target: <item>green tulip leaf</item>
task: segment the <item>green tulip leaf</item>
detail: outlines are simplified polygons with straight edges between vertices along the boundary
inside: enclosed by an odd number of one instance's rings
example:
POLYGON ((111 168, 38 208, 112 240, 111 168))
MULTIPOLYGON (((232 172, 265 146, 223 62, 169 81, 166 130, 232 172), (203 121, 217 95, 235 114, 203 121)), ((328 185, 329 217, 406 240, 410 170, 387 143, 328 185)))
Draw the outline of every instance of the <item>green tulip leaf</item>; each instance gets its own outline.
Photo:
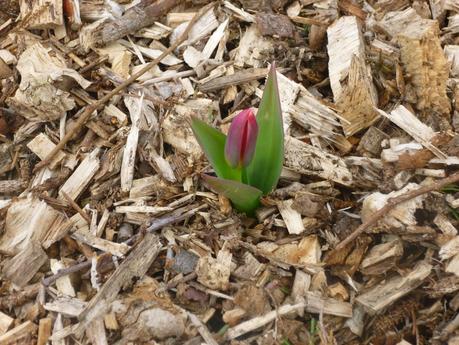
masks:
POLYGON ((191 126, 195 136, 210 163, 214 169, 218 177, 225 179, 229 179, 239 181, 241 180, 241 169, 233 168, 227 164, 224 153, 226 137, 223 133, 209 125, 203 121, 193 117, 191 126))
POLYGON ((282 168, 284 157, 284 140, 282 115, 275 67, 273 62, 270 70, 256 118, 258 126, 258 135, 254 155, 252 161, 247 167, 247 172, 248 184, 261 190, 264 194, 268 194, 276 187, 282 168))
POLYGON ((252 215, 255 210, 259 205, 259 201, 262 194, 262 191, 254 187, 235 181, 223 179, 207 175, 202 175, 203 178, 207 185, 216 192, 230 199, 234 206, 237 210, 252 215))

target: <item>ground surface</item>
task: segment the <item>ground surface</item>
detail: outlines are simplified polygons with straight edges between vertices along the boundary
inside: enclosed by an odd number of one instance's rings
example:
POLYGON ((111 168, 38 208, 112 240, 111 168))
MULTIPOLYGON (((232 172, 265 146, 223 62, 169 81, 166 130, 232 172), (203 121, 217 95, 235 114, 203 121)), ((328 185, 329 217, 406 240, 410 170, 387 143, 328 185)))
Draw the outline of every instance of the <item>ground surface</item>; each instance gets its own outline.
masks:
POLYGON ((293 344, 459 344, 459 235, 458 131, 459 7, 458 1, 316 1, 312 0, 152 1, 39 0, 18 2, 0 0, 0 344, 293 344), (202 182, 201 173, 214 173, 190 130, 190 119, 193 115, 226 132, 233 117, 242 109, 259 106, 269 65, 276 61, 285 133, 285 167, 276 190, 264 197, 254 219, 234 211, 229 200, 211 191, 202 182))

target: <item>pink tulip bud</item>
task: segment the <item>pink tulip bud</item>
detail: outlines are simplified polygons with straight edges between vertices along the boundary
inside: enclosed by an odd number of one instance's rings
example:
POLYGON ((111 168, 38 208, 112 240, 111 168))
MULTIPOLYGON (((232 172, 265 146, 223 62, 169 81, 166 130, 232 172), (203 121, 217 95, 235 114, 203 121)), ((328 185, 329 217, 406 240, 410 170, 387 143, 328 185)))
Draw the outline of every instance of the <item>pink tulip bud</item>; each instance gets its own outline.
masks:
POLYGON ((245 109, 236 116, 233 120, 230 127, 226 141, 225 148, 225 159, 232 168, 247 166, 252 159, 254 153, 258 131, 258 126, 254 115, 252 109, 245 109))

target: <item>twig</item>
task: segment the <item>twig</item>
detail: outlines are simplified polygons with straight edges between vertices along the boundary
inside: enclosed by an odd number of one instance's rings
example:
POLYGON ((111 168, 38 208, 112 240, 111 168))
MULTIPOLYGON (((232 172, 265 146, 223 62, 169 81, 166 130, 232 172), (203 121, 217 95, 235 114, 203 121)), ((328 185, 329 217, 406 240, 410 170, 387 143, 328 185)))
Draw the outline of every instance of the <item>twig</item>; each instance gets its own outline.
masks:
POLYGON ((302 302, 297 304, 291 305, 290 304, 284 305, 275 310, 269 312, 264 315, 260 316, 254 318, 241 323, 229 329, 225 335, 226 340, 231 340, 261 327, 267 324, 275 319, 279 316, 291 313, 291 312, 303 309, 307 306, 305 302, 302 302))
POLYGON ((90 46, 100 47, 117 40, 127 35, 137 31, 145 27, 152 25, 156 21, 160 20, 170 9, 180 4, 183 1, 177 0, 161 0, 155 1, 147 0, 143 0, 136 5, 128 9, 121 17, 111 21, 103 23, 102 27, 99 27, 92 31, 86 40, 90 42, 90 46))
POLYGON ((260 256, 270 261, 274 265, 283 268, 287 266, 295 267, 300 268, 310 275, 315 274, 319 272, 323 271, 323 267, 317 264, 300 264, 288 263, 274 257, 270 253, 263 250, 254 245, 244 241, 238 240, 237 242, 240 246, 249 250, 255 255, 260 256))
MULTIPOLYGON (((188 211, 182 214, 177 214, 175 211, 172 215, 161 218, 154 221, 147 229, 148 232, 153 232, 158 230, 169 224, 180 221, 184 220, 189 217, 196 213, 198 211, 202 209, 208 207, 206 206, 208 205, 205 204, 195 207, 188 211)), ((178 209, 183 212, 184 207, 183 209, 178 209)))
POLYGON ((197 316, 190 312, 183 309, 186 312, 191 322, 197 329, 201 336, 204 340, 206 344, 211 345, 218 345, 218 342, 214 339, 212 335, 206 326, 197 316))
POLYGON ((396 206, 402 203, 412 199, 423 194, 437 190, 438 190, 445 186, 459 181, 459 172, 437 181, 429 185, 423 186, 415 190, 410 191, 394 198, 389 199, 385 206, 380 209, 376 212, 365 222, 361 224, 358 228, 354 230, 352 234, 338 244, 335 250, 340 250, 350 243, 354 240, 366 230, 373 225, 377 223, 378 220, 384 216, 396 206))
MULTIPOLYGON (((251 68, 240 71, 228 76, 224 76, 216 78, 199 86, 199 90, 202 92, 210 92, 215 91, 219 89, 224 88, 230 85, 237 85, 260 79, 265 78, 268 72, 269 72, 269 68, 251 68)), ((276 70, 280 73, 283 73, 288 70, 285 68, 280 68, 276 70)))
POLYGON ((207 288, 199 283, 195 282, 190 282, 189 285, 207 294, 215 296, 219 298, 225 299, 233 301, 234 299, 234 297, 228 295, 211 289, 207 288))
MULTIPOLYGON (((208 206, 206 204, 195 207, 197 204, 192 204, 178 209, 170 214, 154 220, 150 225, 145 231, 148 232, 154 232, 166 226, 186 219, 194 214, 198 211, 208 206), (195 208, 190 209, 192 207, 195 208)), ((124 242, 123 243, 130 245, 136 241, 141 235, 140 233, 133 236, 124 242)))
POLYGON ((54 283, 57 279, 66 275, 80 271, 90 267, 91 265, 91 260, 88 260, 63 269, 59 269, 56 274, 53 275, 43 279, 42 284, 47 287, 54 283))
POLYGON ((203 7, 192 19, 183 33, 178 40, 161 54, 160 56, 149 63, 138 72, 134 74, 124 82, 116 87, 110 92, 103 97, 92 104, 87 106, 73 126, 46 157, 34 167, 33 172, 39 171, 39 169, 48 165, 58 151, 59 152, 71 139, 74 135, 85 123, 89 119, 93 112, 100 108, 114 96, 127 87, 155 66, 164 58, 172 52, 186 40, 191 29, 201 16, 207 12, 214 4, 214 2, 203 7))
POLYGON ((15 193, 22 192, 26 187, 27 182, 23 180, 3 180, 5 181, 0 181, 0 194, 11 194, 15 193))
POLYGON ((167 81, 173 79, 177 79, 179 78, 192 76, 196 74, 196 70, 185 70, 187 71, 178 72, 168 75, 157 77, 146 81, 142 83, 143 86, 147 86, 160 82, 167 81))
POLYGON ((88 224, 89 225, 91 224, 91 220, 89 216, 85 213, 83 209, 81 209, 77 203, 72 199, 71 199, 69 195, 63 191, 60 192, 70 206, 81 215, 88 224))
POLYGON ((83 74, 91 70, 96 67, 96 66, 105 62, 108 61, 108 55, 105 55, 93 61, 84 67, 79 70, 79 74, 83 74))
POLYGON ((178 285, 182 283, 185 283, 192 280, 196 278, 197 276, 196 272, 192 272, 187 275, 183 276, 181 279, 173 281, 168 282, 167 287, 167 289, 172 289, 176 287, 178 285))

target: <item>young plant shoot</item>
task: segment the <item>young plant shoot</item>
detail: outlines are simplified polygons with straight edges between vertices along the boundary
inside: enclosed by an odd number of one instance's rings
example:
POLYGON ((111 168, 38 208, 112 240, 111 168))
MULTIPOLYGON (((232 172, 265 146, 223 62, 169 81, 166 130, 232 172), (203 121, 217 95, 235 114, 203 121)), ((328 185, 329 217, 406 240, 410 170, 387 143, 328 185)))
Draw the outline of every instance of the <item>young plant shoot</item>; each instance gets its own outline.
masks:
POLYGON ((272 63, 258 111, 256 117, 251 109, 246 109, 242 111, 233 119, 227 136, 197 118, 193 118, 192 127, 194 134, 218 177, 203 175, 203 179, 212 189, 230 199, 237 210, 251 215, 259 205, 260 197, 269 193, 276 187, 282 169, 284 149, 283 124, 275 67, 272 63))

